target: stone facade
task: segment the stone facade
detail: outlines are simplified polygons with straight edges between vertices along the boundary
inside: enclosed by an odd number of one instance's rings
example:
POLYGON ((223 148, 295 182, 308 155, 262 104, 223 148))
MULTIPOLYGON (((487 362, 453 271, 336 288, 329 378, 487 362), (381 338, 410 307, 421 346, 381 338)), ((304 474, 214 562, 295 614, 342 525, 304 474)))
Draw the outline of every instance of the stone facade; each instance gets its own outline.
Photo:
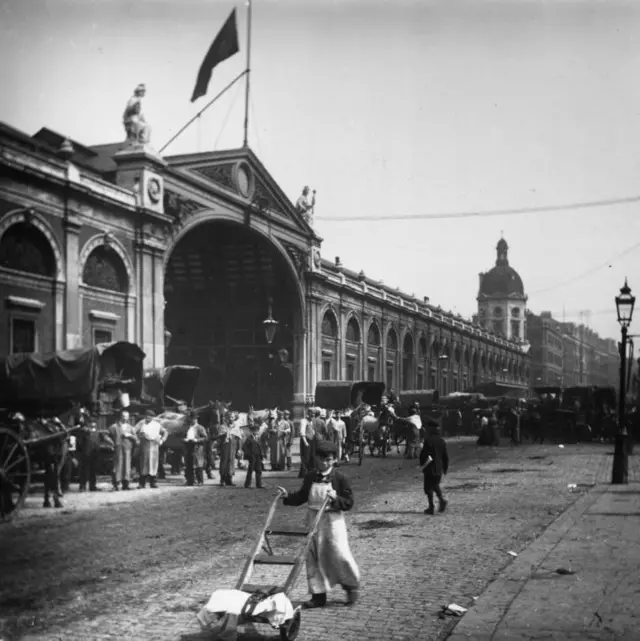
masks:
POLYGON ((603 339, 597 333, 583 325, 561 322, 553 318, 552 314, 548 311, 537 314, 527 313, 528 340, 531 346, 531 386, 551 386, 566 387, 594 385, 619 387, 619 367, 620 361, 616 341, 612 339, 603 339))
POLYGON ((561 323, 552 318, 550 312, 543 312, 538 316, 528 312, 527 316, 528 338, 531 348, 532 364, 531 368, 532 378, 532 387, 545 386, 563 386, 563 373, 564 333, 561 323))
MULTIPOLYGON (((173 284, 165 281, 171 261, 182 241, 212 224, 242 229, 269 248, 291 284, 286 297, 279 296, 281 283, 272 283, 275 316, 290 319, 277 331, 287 339, 276 353, 290 352, 294 406, 299 412, 321 379, 380 379, 396 390, 437 388, 444 394, 492 379, 527 388, 530 377, 529 361, 522 344, 494 334, 473 323, 382 284, 320 257, 322 240, 302 218, 251 150, 245 149, 161 158, 150 149, 127 149, 124 144, 85 147, 45 128, 32 137, 0 124, 0 356, 20 350, 46 352, 111 340, 126 340, 138 343, 147 354, 147 367, 164 367, 166 354, 165 297, 173 284)), ((243 300, 237 304, 243 314, 266 317, 266 303, 243 300)), ((199 264, 179 287, 185 288, 206 266, 199 264)), ((255 264, 253 272, 260 274, 264 267, 255 264)), ((248 271, 246 263, 236 269, 248 271)))

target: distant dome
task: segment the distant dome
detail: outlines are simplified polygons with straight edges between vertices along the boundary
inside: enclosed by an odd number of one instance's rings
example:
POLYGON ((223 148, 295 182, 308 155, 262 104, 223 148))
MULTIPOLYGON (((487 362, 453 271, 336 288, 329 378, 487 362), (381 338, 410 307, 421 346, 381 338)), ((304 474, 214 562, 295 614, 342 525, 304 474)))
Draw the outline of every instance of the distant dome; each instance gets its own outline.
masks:
POLYGON ((524 288, 522 280, 518 273, 509 265, 508 256, 508 245, 505 239, 501 238, 496 247, 497 257, 495 266, 488 272, 481 275, 478 298, 495 297, 525 298, 524 288))

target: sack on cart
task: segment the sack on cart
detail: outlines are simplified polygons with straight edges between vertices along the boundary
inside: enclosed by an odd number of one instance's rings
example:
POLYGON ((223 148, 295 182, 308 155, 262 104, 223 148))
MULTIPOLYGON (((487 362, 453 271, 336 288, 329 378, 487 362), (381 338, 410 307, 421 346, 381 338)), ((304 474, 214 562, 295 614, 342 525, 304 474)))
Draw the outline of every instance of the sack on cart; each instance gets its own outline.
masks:
POLYGON ((294 609, 288 597, 282 592, 268 595, 262 594, 253 594, 235 589, 220 589, 213 592, 208 602, 198 613, 197 618, 202 627, 214 633, 219 641, 237 641, 237 627, 240 620, 252 617, 259 617, 266 620, 276 630, 294 616, 294 609))

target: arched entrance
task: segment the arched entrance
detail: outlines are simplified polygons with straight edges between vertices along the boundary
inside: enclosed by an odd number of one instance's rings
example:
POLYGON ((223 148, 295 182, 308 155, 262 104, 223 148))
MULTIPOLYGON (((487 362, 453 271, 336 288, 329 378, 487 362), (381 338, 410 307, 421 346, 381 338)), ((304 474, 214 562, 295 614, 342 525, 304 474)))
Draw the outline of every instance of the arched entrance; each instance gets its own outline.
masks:
POLYGON ((172 336, 166 355, 166 365, 179 364, 195 365, 201 368, 200 380, 196 394, 196 403, 200 404, 213 399, 232 401, 234 408, 244 412, 251 405, 258 407, 291 407, 294 393, 294 381, 301 350, 295 339, 302 318, 298 286, 293 272, 276 246, 258 232, 228 221, 207 221, 198 224, 184 234, 172 250, 166 265, 164 287, 165 305, 165 326, 172 336), (264 323, 270 311, 278 324, 271 345, 267 341, 264 323))

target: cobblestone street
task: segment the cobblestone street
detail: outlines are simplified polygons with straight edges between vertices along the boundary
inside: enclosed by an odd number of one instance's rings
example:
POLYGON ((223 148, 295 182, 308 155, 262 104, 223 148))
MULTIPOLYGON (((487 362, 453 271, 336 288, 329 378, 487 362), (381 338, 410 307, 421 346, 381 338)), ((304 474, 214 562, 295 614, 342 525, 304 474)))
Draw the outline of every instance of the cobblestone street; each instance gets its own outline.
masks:
MULTIPOLYGON (((277 483, 292 488, 298 486, 297 472, 266 473, 267 490, 245 490, 236 475, 237 488, 221 488, 215 479, 202 488, 181 487, 182 480, 174 476, 157 490, 141 490, 125 493, 70 494, 62 511, 39 509, 40 496, 33 497, 14 523, 0 526, 0 613, 1 639, 85 641, 108 639, 152 641, 193 641, 210 638, 199 630, 195 615, 216 588, 235 586, 244 560, 264 520, 277 483)), ((363 639, 432 640, 445 638, 456 621, 437 618, 441 606, 453 602, 469 609, 490 581, 512 560, 507 551, 519 552, 594 483, 609 482, 613 447, 608 445, 536 446, 479 448, 469 439, 448 439, 453 463, 443 486, 450 503, 445 515, 424 516, 425 499, 415 461, 405 461, 395 453, 385 460, 366 457, 362 467, 352 464, 343 468, 352 480, 357 506, 348 518, 352 548, 363 573, 361 601, 353 608, 342 608, 343 594, 336 590, 326 611, 303 612, 300 640, 317 641, 363 639)), ((279 518, 298 521, 303 517, 304 509, 280 508, 279 518)), ((295 601, 307 598, 304 572, 293 595, 295 601)), ((630 458, 630 477, 640 481, 636 456, 630 458)), ((277 632, 261 626, 265 638, 278 638, 277 632)))

